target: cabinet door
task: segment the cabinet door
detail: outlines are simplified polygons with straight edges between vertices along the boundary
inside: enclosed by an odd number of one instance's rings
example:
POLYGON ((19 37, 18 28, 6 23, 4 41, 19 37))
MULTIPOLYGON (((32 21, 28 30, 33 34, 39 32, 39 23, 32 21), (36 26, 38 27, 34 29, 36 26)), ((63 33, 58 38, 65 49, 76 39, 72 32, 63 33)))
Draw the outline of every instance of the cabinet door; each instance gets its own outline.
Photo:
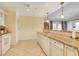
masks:
POLYGON ((2 39, 0 35, 0 57, 2 54, 2 39))
POLYGON ((63 56, 63 49, 60 48, 54 45, 54 46, 51 47, 51 56, 63 56))
POLYGON ((51 46, 50 51, 51 53, 50 52, 51 56, 63 56, 63 44, 55 41, 53 41, 55 40, 51 41, 51 46))
POLYGON ((42 37, 38 32, 37 37, 37 41, 41 46, 41 41, 42 37))
POLYGON ((76 51, 76 49, 72 47, 66 46, 66 55, 69 56, 78 56, 78 52, 79 53, 77 49, 76 51))
POLYGON ((48 38, 44 36, 42 36, 41 44, 42 48, 46 54, 46 55, 50 55, 49 51, 50 49, 49 50, 50 47, 49 42, 49 38, 48 38))
POLYGON ((11 38, 10 40, 10 34, 6 34, 2 36, 2 55, 4 55, 10 47, 10 42, 11 38))

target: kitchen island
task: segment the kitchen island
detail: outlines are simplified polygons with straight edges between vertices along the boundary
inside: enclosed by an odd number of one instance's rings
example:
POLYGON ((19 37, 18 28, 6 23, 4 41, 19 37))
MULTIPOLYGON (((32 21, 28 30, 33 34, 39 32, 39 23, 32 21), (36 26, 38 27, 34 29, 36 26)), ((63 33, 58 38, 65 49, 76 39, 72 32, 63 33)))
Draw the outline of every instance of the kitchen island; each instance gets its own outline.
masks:
POLYGON ((77 39, 73 39, 71 38, 71 33, 70 32, 63 32, 63 31, 50 31, 50 32, 42 32, 42 33, 41 32, 38 32, 38 37, 37 38, 38 40, 37 41, 38 43, 44 51, 46 53, 46 55, 51 55, 51 56, 54 56, 55 55, 55 56, 58 56, 59 55, 60 56, 61 55, 61 56, 71 56, 72 54, 73 56, 78 56, 79 55, 79 36, 77 34, 78 38, 77 39), (46 47, 45 47, 45 44, 48 44, 48 46, 49 47, 48 50, 47 50, 47 45, 46 45, 46 47), (46 43, 44 40, 48 40, 50 42, 46 43), (48 39, 46 39, 47 37, 48 39), (46 37, 44 38, 44 37, 46 37), (49 51, 47 52, 47 51, 49 51), (42 43, 43 42, 43 43, 42 43), (45 43, 45 44, 44 43, 45 43), (44 45, 44 46, 43 45, 44 45), (45 49, 46 49, 46 50, 45 49))

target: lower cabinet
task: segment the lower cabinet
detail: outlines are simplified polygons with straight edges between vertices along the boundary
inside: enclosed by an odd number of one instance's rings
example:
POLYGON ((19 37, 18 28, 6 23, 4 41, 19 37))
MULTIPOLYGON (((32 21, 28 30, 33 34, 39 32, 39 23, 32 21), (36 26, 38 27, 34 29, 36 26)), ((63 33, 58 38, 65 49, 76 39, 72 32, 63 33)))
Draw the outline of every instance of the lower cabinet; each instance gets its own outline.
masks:
MULTIPOLYGON (((54 40, 52 41, 51 42, 50 55, 53 56, 63 56, 63 52, 64 54, 63 49, 63 44, 55 41, 54 40)), ((52 40, 52 39, 51 38, 51 40, 52 40)))
POLYGON ((65 55, 68 56, 78 56, 78 52, 79 54, 78 50, 69 46, 65 46, 65 55))
POLYGON ((43 50, 46 54, 46 55, 50 55, 50 47, 49 42, 49 38, 48 38, 44 36, 42 36, 41 45, 41 46, 43 50))
POLYGON ((41 46, 42 35, 38 34, 37 37, 37 41, 40 45, 41 46))
POLYGON ((0 57, 2 54, 2 40, 0 35, 0 57))
POLYGON ((38 36, 38 40, 37 40, 43 50, 47 56, 78 56, 79 55, 79 51, 73 47, 71 47, 67 45, 55 40, 56 39, 50 39, 49 37, 39 34, 38 36))
POLYGON ((10 40, 11 40, 10 36, 11 38, 10 34, 6 34, 2 35, 2 55, 4 55, 10 47, 10 40))

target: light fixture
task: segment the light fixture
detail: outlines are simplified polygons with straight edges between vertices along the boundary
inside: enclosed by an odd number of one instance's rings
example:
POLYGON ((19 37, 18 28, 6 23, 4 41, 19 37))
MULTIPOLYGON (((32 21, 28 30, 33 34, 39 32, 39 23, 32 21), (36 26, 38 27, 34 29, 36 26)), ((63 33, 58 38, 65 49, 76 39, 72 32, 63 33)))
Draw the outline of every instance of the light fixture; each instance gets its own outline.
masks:
POLYGON ((64 19, 63 10, 63 6, 64 2, 59 3, 61 4, 61 19, 64 19))
POLYGON ((30 5, 28 3, 26 6, 26 11, 30 11, 30 5))
POLYGON ((64 15, 61 15, 61 19, 64 19, 64 15))
POLYGON ((46 20, 45 18, 44 22, 49 23, 49 20, 46 20))
POLYGON ((29 7, 28 9, 27 7, 26 11, 30 11, 29 7))
POLYGON ((46 22, 49 23, 48 16, 48 11, 46 14, 46 22))

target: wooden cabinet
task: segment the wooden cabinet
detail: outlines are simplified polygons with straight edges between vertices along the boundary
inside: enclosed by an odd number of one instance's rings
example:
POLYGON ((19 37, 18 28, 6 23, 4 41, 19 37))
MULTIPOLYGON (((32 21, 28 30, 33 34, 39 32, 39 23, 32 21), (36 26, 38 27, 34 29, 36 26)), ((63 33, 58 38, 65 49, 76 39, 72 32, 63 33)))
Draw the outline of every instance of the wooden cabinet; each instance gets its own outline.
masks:
POLYGON ((49 53, 50 47, 49 42, 49 38, 48 38, 44 36, 42 36, 41 45, 42 48, 46 54, 46 55, 50 55, 50 51, 49 53))
POLYGON ((50 52, 51 56, 63 56, 63 52, 64 54, 63 49, 63 44, 58 42, 51 39, 51 43, 50 52))
POLYGON ((0 38, 0 57, 2 54, 2 44, 1 35, 0 38))
POLYGON ((49 23, 48 22, 44 22, 44 30, 48 30, 49 28, 49 23))
POLYGON ((66 45, 65 48, 65 55, 68 56, 78 56, 78 52, 79 54, 78 50, 72 47, 66 45))
POLYGON ((10 47, 10 40, 11 40, 10 36, 11 38, 10 34, 6 34, 2 35, 2 54, 3 56, 10 47))
POLYGON ((78 56, 79 55, 79 51, 73 47, 71 47, 68 45, 55 40, 56 39, 51 39, 48 37, 41 34, 39 34, 38 37, 38 41, 41 47, 48 57, 49 55, 52 56, 78 56))
POLYGON ((48 54, 49 56, 49 47, 50 49, 49 42, 49 38, 45 36, 38 34, 38 39, 37 40, 41 47, 47 56, 48 54))
POLYGON ((37 37, 37 41, 41 46, 42 35, 38 34, 37 37))
POLYGON ((10 47, 10 42, 11 38, 9 37, 11 37, 9 33, 7 34, 1 35, 0 38, 0 55, 4 55, 10 47))

